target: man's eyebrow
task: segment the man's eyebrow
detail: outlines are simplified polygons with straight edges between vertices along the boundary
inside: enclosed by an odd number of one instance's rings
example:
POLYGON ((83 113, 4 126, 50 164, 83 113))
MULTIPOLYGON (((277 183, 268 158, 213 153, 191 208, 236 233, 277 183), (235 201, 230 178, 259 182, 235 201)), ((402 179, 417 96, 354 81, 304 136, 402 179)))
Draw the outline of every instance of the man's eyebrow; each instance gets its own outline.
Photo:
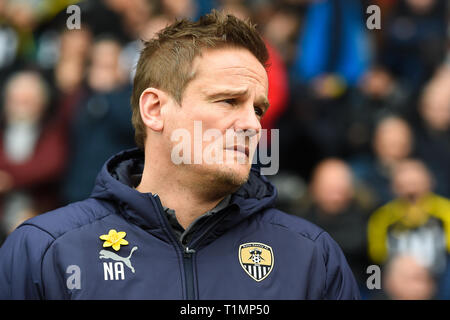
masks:
POLYGON ((226 88, 218 89, 212 89, 204 92, 208 99, 212 100, 226 96, 238 96, 247 95, 248 93, 248 89, 246 88, 238 89, 226 88))
MULTIPOLYGON (((213 89, 206 91, 205 89, 204 93, 209 100, 214 100, 226 97, 244 96, 248 94, 248 89, 246 88, 239 89, 227 88, 221 88, 223 89, 217 88, 219 89, 213 89)), ((256 102, 255 101, 255 106, 263 107, 266 111, 269 108, 270 104, 266 96, 263 96, 263 97, 256 102)))

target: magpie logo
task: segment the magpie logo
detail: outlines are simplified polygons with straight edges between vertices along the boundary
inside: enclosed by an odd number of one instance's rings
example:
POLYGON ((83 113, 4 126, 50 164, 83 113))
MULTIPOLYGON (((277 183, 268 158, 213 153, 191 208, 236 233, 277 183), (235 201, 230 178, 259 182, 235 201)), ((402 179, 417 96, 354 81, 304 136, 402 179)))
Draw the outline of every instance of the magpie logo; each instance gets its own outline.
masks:
POLYGON ((270 273, 273 269, 274 261, 273 251, 271 247, 262 243, 253 242, 249 243, 241 244, 239 248, 239 261, 241 266, 247 274, 254 280, 258 282, 264 280, 270 273))

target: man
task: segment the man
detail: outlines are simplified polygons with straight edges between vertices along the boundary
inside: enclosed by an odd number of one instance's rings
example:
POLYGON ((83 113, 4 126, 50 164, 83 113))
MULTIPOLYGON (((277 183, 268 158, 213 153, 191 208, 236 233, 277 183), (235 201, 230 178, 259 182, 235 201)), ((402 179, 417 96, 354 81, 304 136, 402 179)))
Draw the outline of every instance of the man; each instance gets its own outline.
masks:
POLYGON ((450 200, 433 193, 433 181, 429 171, 422 161, 413 159, 406 159, 399 162, 394 168, 392 187, 397 198, 376 210, 370 217, 368 223, 368 251, 370 259, 375 263, 383 264, 391 257, 404 254, 413 256, 436 276, 441 276, 446 269, 448 254, 450 250, 450 200))
POLYGON ((376 292, 377 296, 373 297, 395 300, 427 300, 440 299, 436 296, 437 292, 437 282, 428 268, 418 261, 416 257, 406 254, 399 254, 390 259, 385 266, 383 276, 382 292, 376 292))
POLYGON ((397 164, 408 157, 411 153, 413 149, 413 137, 411 128, 408 122, 402 118, 395 115, 387 115, 379 120, 375 126, 373 138, 373 156, 367 157, 357 157, 352 162, 353 170, 357 178, 370 189, 377 205, 383 205, 392 200, 395 196, 390 187, 392 177, 392 173, 397 164))
POLYGON ((23 221, 40 213, 55 209, 61 206, 58 191, 60 177, 64 169, 67 158, 67 141, 63 124, 58 120, 58 114, 52 116, 49 101, 49 89, 47 83, 40 73, 32 70, 22 70, 14 73, 7 79, 5 86, 0 128, 0 229, 8 234, 14 230, 23 221))
POLYGON ((111 158, 99 174, 91 197, 24 223, 7 240, 0 252, 0 298, 69 299, 354 299, 359 297, 355 281, 341 250, 328 234, 312 224, 272 208, 276 197, 276 189, 250 165, 260 133, 260 119, 267 108, 267 77, 264 65, 267 60, 267 50, 252 25, 214 11, 197 22, 179 21, 163 30, 157 38, 146 43, 137 67, 132 98, 133 118, 139 149, 125 151, 111 158), (178 141, 186 131, 195 138, 191 144, 178 141), (199 124, 202 136, 213 131, 220 134, 198 142, 199 124))
POLYGON ((355 185, 353 178, 353 173, 347 163, 337 158, 327 158, 320 162, 316 167, 313 173, 310 185, 310 191, 301 216, 319 226, 328 232, 339 245, 342 249, 360 287, 365 289, 366 285, 367 275, 366 271, 368 264, 366 242, 366 229, 369 210, 369 206, 361 200, 361 192, 355 185))

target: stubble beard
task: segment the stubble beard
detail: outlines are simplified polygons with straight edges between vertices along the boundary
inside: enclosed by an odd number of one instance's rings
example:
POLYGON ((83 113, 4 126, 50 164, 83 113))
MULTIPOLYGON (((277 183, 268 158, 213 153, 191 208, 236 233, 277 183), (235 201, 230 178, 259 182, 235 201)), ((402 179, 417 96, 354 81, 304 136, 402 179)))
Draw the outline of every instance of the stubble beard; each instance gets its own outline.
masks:
MULTIPOLYGON (((236 192, 241 186, 247 182, 250 172, 250 168, 241 168, 237 169, 224 165, 217 165, 211 166, 202 166, 198 168, 190 168, 190 170, 195 170, 198 181, 194 187, 199 189, 205 197, 212 199, 223 197, 229 194, 236 192)), ((191 165, 195 167, 196 165, 191 165)))

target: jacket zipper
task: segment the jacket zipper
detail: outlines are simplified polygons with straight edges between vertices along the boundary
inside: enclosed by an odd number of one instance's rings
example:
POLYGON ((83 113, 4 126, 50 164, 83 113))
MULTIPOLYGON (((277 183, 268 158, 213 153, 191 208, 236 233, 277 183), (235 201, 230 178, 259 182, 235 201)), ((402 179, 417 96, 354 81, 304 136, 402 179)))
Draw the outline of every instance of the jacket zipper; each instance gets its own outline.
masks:
POLYGON ((187 300, 194 300, 195 296, 194 266, 193 259, 196 250, 190 248, 186 246, 181 245, 179 241, 176 238, 172 231, 172 228, 168 224, 168 222, 164 215, 164 211, 159 197, 155 194, 153 197, 157 205, 158 210, 163 219, 163 222, 166 228, 168 234, 171 239, 177 248, 181 249, 183 257, 183 268, 185 276, 185 286, 186 290, 185 295, 187 300))
POLYGON ((195 250, 188 248, 190 247, 185 247, 185 249, 183 255, 183 261, 185 276, 186 292, 186 296, 187 300, 193 300, 195 296, 194 279, 194 268, 193 257, 195 253, 195 250))
MULTIPOLYGON (((193 300, 195 296, 194 277, 194 256, 196 252, 194 249, 190 248, 186 245, 185 247, 184 245, 183 262, 185 275, 186 287, 186 294, 187 300, 193 300)), ((207 233, 223 220, 226 216, 224 213, 221 218, 216 220, 208 229, 203 232, 201 236, 197 238, 197 241, 190 241, 191 246, 192 245, 196 244, 201 241, 198 241, 207 233)))

